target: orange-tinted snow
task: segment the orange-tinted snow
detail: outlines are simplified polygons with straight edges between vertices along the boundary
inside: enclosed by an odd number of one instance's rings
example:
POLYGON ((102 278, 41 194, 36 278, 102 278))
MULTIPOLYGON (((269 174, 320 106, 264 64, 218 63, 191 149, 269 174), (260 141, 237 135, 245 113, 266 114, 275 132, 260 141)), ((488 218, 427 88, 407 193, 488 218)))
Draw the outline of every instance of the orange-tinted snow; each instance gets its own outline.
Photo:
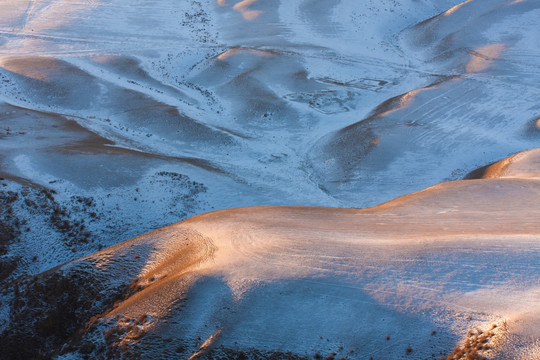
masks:
MULTIPOLYGON (((152 332, 160 333, 165 328, 161 321, 166 318, 181 319, 184 313, 174 313, 173 306, 181 297, 196 312, 214 314, 221 311, 199 300, 190 302, 191 294, 204 279, 218 279, 229 287, 231 299, 239 308, 233 318, 251 318, 252 324, 232 324, 218 316, 191 325, 198 330, 202 325, 219 329, 219 335, 211 334, 211 342, 226 344, 233 340, 227 335, 246 331, 254 337, 246 346, 268 346, 256 340, 266 332, 278 331, 279 324, 319 333, 309 319, 309 311, 325 312, 325 306, 333 307, 327 302, 339 301, 345 308, 360 312, 368 311, 383 319, 395 311, 413 317, 411 333, 400 332, 401 341, 415 344, 416 332, 429 333, 432 327, 445 327, 445 331, 461 337, 472 327, 487 328, 497 323, 496 335, 487 354, 511 354, 516 359, 525 354, 538 354, 536 338, 540 311, 538 274, 540 270, 537 256, 540 251, 540 183, 538 176, 540 149, 519 154, 494 165, 486 179, 444 183, 368 209, 344 209, 289 207, 260 207, 225 210, 201 215, 120 244, 118 252, 134 246, 144 246, 152 250, 137 279, 144 288, 110 313, 109 317, 134 317, 147 313, 155 317, 152 332), (287 301, 305 301, 307 309, 299 309, 293 322, 290 312, 273 311, 274 304, 265 304, 268 289, 281 284, 310 283, 323 288, 322 300, 312 294, 284 296, 282 306, 287 306, 287 301), (273 319, 266 322, 265 305, 273 319), (369 303, 359 307, 358 297, 369 303), (259 320, 252 311, 261 312, 259 320), (417 321, 428 318, 427 324, 417 321), (502 176, 493 177, 496 170, 502 176), (327 298, 333 292, 335 299, 327 298)), ((342 324, 323 333, 333 341, 344 341, 343 332, 360 318, 353 312, 349 316, 332 314, 327 320, 342 324)), ((392 331, 383 325, 373 324, 369 331, 354 330, 358 339, 367 340, 369 332, 392 331)), ((294 351, 294 341, 286 342, 277 336, 281 348, 294 351)), ((355 346, 354 341, 348 339, 345 346, 355 346)), ((419 340, 418 346, 428 346, 419 340)))

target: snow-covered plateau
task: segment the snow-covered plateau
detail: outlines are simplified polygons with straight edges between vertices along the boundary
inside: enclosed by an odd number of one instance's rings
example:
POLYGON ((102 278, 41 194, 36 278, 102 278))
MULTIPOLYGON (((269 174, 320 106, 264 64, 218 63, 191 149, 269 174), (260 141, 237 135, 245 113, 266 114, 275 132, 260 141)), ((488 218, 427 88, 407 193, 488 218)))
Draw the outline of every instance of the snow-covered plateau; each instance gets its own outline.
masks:
POLYGON ((0 359, 489 359, 540 360, 540 149, 540 1, 536 0, 135 0, 1 0, 0 5, 0 359))

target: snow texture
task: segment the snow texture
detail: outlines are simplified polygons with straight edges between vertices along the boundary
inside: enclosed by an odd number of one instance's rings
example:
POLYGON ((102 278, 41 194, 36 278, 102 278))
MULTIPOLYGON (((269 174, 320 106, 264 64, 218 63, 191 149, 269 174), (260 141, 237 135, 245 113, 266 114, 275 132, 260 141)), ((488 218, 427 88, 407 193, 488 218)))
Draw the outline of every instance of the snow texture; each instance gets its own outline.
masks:
POLYGON ((448 355, 456 344, 466 344, 467 331, 479 327, 492 333, 484 356, 495 359, 535 359, 539 357, 539 297, 538 153, 540 134, 538 0, 337 0, 319 1, 291 0, 143 1, 3 0, 0 4, 0 281, 3 291, 0 309, 0 329, 23 331, 20 324, 31 318, 36 332, 8 346, 18 347, 50 331, 41 351, 67 358, 86 356, 122 357, 130 351, 143 357, 235 357, 241 353, 250 358, 328 356, 355 358, 437 358, 448 355), (47 296, 33 299, 26 308, 20 308, 20 292, 48 287, 56 289, 75 288, 62 301, 78 305, 63 320, 73 332, 51 330, 50 321, 31 317, 48 307, 47 296), (79 288, 86 280, 91 284, 87 300, 79 288), (85 329, 81 340, 69 337, 79 329, 85 329), (483 179, 444 183, 466 177, 483 179), (161 227, 156 233, 128 240, 161 227))

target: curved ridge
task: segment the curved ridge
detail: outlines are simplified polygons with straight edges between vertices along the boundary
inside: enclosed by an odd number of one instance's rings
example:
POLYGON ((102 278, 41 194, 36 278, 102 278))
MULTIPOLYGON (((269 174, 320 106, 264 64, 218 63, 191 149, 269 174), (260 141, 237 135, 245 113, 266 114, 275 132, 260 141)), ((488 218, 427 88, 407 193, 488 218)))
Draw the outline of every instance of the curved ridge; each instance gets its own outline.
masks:
POLYGON ((0 5, 0 68, 1 172, 10 176, 0 180, 4 219, 0 220, 0 283, 0 330, 0 358, 146 358, 253 359, 360 358, 391 359, 461 357, 519 360, 539 357, 540 297, 539 163, 537 150, 516 155, 484 168, 477 181, 454 181, 476 167, 537 145, 537 46, 535 35, 539 2, 518 0, 334 1, 161 1, 138 5, 126 0, 78 2, 67 0, 35 2, 9 0, 0 5), (21 274, 33 274, 156 227, 152 232, 37 275, 13 280, 21 274), (341 209, 325 207, 235 207, 260 204, 374 207, 341 209), (229 209, 203 214, 167 227, 161 226, 217 207, 229 209))
MULTIPOLYGON (((270 336, 270 343, 261 342, 260 335, 280 326, 305 326, 315 333, 324 333, 332 344, 339 340, 354 348, 357 341, 374 335, 356 327, 353 338, 345 336, 349 323, 364 319, 365 313, 354 311, 359 305, 393 321, 410 316, 410 325, 421 332, 436 328, 446 335, 440 338, 424 337, 400 332, 396 334, 423 352, 420 347, 450 349, 460 332, 475 324, 480 327, 505 324, 505 333, 495 332, 498 340, 489 343, 493 351, 511 346, 510 339, 517 336, 526 343, 527 336, 521 325, 525 315, 540 316, 540 303, 529 295, 516 296, 503 294, 533 294, 537 289, 540 228, 537 221, 540 216, 540 183, 536 180, 539 148, 505 159, 487 179, 444 183, 368 209, 339 209, 308 207, 261 207, 230 209, 200 215, 139 237, 60 267, 26 285, 29 290, 56 273, 70 280, 85 267, 84 277, 95 291, 109 294, 122 283, 130 289, 110 310, 105 310, 86 325, 82 337, 96 342, 97 353, 143 349, 150 358, 163 355, 164 338, 171 336, 182 344, 178 353, 206 356, 228 352, 233 338, 239 340, 246 349, 295 351, 301 353, 315 351, 321 346, 311 340, 302 347, 280 339, 280 334, 270 336), (298 300, 304 308, 331 312, 341 326, 315 330, 313 322, 300 313, 291 318, 298 300), (327 297, 336 290, 340 305, 353 312, 342 313, 327 297), (481 270, 492 265, 494 260, 506 269, 500 272, 481 270), (196 339, 212 339, 205 345, 196 339), (523 255, 521 249, 527 249, 528 255, 523 255), (240 336, 245 331, 253 335, 240 336), (519 327, 520 334, 512 332, 519 327)), ((390 355, 404 350, 396 343, 387 348, 390 355)), ((82 339, 78 337, 72 345, 79 352, 82 339)), ((386 325, 373 325, 377 331, 388 331, 386 325)), ((369 347, 356 350, 367 355, 369 347)), ((94 305, 86 311, 97 311, 94 305)), ((320 321, 318 314, 312 321, 320 321)))

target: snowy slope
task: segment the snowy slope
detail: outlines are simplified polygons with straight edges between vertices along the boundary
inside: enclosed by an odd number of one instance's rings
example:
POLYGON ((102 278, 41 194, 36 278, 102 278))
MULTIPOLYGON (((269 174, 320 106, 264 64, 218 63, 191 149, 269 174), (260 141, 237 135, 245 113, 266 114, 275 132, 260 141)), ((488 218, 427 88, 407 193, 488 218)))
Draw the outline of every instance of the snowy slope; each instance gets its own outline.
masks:
POLYGON ((38 271, 205 211, 253 205, 296 205, 358 207, 371 206, 449 179, 459 179, 473 169, 538 145, 537 128, 538 37, 534 27, 539 11, 537 1, 370 1, 326 1, 320 4, 306 1, 139 1, 119 0, 76 2, 70 0, 30 1, 5 1, 0 4, 0 85, 1 166, 4 206, 29 224, 8 223, 21 241, 13 241, 8 255, 18 268, 12 276, 38 271), (63 241, 63 220, 73 224, 75 241, 63 241), (50 238, 47 257, 32 243, 34 238, 50 238), (49 219, 55 208, 62 208, 58 219, 49 219), (42 190, 49 192, 52 199, 43 200, 42 190), (81 196, 91 205, 80 207, 81 196), (12 203, 10 192, 20 195, 12 203), (39 206, 25 204, 26 197, 39 206))
POLYGON ((306 358, 334 353, 347 358, 404 359, 412 358, 435 359, 466 348, 479 345, 476 352, 491 359, 536 359, 540 354, 538 329, 540 318, 539 275, 540 235, 538 199, 540 195, 539 170, 540 149, 511 157, 489 168, 485 179, 448 182, 363 210, 304 207, 261 207, 226 210, 204 214, 136 238, 68 264, 17 285, 19 293, 8 292, 8 296, 24 301, 26 305, 11 301, 11 322, 6 325, 4 346, 14 337, 21 339, 35 326, 42 352, 46 347, 42 344, 54 344, 55 332, 40 333, 50 317, 65 326, 65 319, 54 312, 56 301, 49 303, 41 297, 40 312, 32 321, 27 315, 37 310, 32 292, 41 288, 46 295, 63 286, 62 301, 73 301, 80 305, 69 310, 86 319, 78 324, 82 331, 64 346, 62 359, 78 358, 85 354, 91 357, 194 358, 217 358, 242 354, 249 357, 306 358), (83 292, 96 297, 76 298, 83 292))
POLYGON ((217 344, 213 356, 234 357, 247 350, 253 358, 292 351, 291 356, 337 355, 394 358, 446 356, 470 328, 497 326, 491 358, 538 358, 538 335, 530 332, 537 322, 538 277, 536 151, 510 155, 540 146, 538 0, 275 0, 174 1, 170 0, 4 0, 0 2, 0 288, 3 292, 0 328, 13 330, 5 348, 60 349, 71 339, 75 359, 91 353, 124 356, 134 329, 144 330, 144 339, 132 343, 136 351, 156 357, 191 357, 205 340, 217 344), (124 241, 202 213, 241 207, 246 209, 210 213, 125 243, 124 241), (134 280, 146 286, 155 281, 157 306, 141 293, 134 280), (67 309, 57 309, 45 319, 40 312, 58 295, 67 309), (179 294, 188 293, 185 318, 178 315, 179 294), (79 338, 70 338, 91 315, 98 315, 79 338), (466 177, 493 178, 480 181, 437 184, 466 177), (127 297, 129 301, 106 316, 116 300, 127 297), (16 289, 34 295, 20 303, 16 289), (127 333, 114 324, 130 320, 127 333), (135 319, 139 307, 152 316, 135 319), (36 332, 27 332, 20 324, 27 321, 36 332), (480 168, 503 158, 508 159, 494 167, 480 168), (165 326, 166 314, 179 323, 165 326), (391 200, 433 186, 424 192, 391 200), (171 282, 157 281, 166 273, 171 282), (372 206, 366 210, 337 210, 372 206), (371 324, 358 329, 357 322, 371 324))

